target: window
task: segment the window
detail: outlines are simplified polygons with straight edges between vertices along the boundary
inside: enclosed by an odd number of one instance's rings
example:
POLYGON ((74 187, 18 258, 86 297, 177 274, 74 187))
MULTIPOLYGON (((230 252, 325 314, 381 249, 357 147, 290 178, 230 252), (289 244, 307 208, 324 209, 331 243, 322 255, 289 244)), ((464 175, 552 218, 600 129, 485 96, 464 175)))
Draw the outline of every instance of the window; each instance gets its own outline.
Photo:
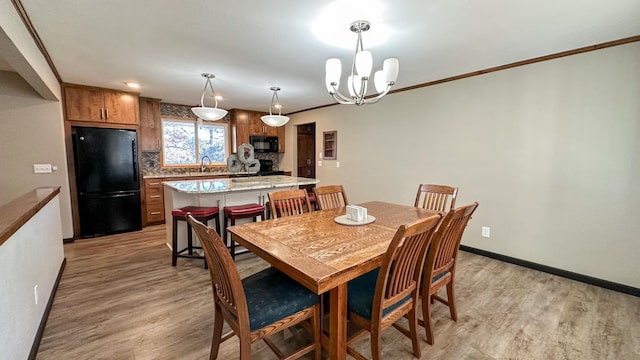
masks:
POLYGON ((225 123, 198 123, 194 120, 170 119, 162 118, 163 147, 163 165, 167 166, 186 165, 199 165, 202 157, 208 156, 213 164, 225 164, 228 157, 228 125, 225 123))

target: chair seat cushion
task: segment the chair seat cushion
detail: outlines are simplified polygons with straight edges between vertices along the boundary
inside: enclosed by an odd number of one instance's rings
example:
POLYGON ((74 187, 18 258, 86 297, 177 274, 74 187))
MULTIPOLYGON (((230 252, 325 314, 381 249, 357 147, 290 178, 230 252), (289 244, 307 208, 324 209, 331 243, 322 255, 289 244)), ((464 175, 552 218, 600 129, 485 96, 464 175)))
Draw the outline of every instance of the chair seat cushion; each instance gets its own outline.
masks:
MULTIPOLYGON (((353 312, 362 317, 367 319, 371 319, 374 292, 375 292, 379 268, 366 273, 348 283, 348 311, 353 312)), ((388 307, 383 310, 383 317, 403 304, 411 298, 410 295, 402 300, 388 307)))
POLYGON ((247 204, 232 206, 225 206, 224 209, 225 214, 235 216, 253 214, 261 214, 266 208, 262 205, 257 204, 253 203, 251 204, 247 204))
POLYGON ((271 267, 250 276, 242 280, 248 307, 251 331, 259 329, 316 304, 319 302, 319 297, 315 294, 282 272, 272 267, 271 267))
POLYGON ((172 216, 185 216, 189 213, 195 217, 205 217, 214 215, 219 212, 219 207, 205 207, 188 206, 172 210, 172 216))

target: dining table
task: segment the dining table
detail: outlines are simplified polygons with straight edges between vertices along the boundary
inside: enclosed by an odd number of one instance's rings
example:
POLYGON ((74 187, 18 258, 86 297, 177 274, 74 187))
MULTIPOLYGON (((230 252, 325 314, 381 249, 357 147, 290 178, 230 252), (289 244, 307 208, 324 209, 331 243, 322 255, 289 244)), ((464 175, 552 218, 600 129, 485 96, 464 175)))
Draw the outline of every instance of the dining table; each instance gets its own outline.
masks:
POLYGON ((347 285, 349 281, 380 266, 384 255, 398 227, 438 213, 431 210, 379 201, 370 201, 358 205, 367 209, 368 221, 361 223, 345 221, 346 207, 327 210, 318 210, 297 215, 233 226, 228 229, 235 241, 317 294, 329 293, 329 324, 328 335, 322 334, 322 346, 329 351, 330 359, 346 359, 347 349, 347 285))

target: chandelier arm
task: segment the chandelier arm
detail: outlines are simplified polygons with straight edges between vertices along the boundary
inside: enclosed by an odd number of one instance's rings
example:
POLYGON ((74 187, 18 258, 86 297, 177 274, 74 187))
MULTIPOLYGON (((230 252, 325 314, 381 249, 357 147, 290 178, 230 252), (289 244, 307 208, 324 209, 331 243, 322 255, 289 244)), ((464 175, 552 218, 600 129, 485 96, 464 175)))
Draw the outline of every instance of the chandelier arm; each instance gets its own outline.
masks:
POLYGON ((387 88, 381 93, 375 97, 367 99, 365 99, 364 103, 367 104, 372 104, 376 103, 390 91, 391 87, 391 85, 387 85, 387 88))
POLYGON ((352 101, 346 100, 342 97, 337 96, 334 92, 333 94, 331 94, 334 99, 339 103, 345 105, 354 105, 355 103, 355 102, 351 100, 352 101))
POLYGON ((330 94, 340 103, 343 104, 354 104, 354 102, 352 98, 351 97, 347 97, 345 96, 341 93, 339 91, 335 86, 333 86, 334 92, 330 94))

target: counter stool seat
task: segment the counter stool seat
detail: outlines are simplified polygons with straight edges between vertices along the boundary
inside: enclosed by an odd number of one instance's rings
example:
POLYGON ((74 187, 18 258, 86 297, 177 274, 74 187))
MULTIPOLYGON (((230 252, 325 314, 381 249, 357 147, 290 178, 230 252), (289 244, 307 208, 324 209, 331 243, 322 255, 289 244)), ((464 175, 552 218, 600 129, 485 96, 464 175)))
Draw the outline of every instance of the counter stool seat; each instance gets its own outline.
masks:
MULTIPOLYGON (((265 206, 255 203, 248 204, 229 206, 225 206, 223 209, 224 214, 223 231, 223 239, 230 251, 232 257, 235 261, 236 250, 235 252, 235 242, 231 239, 227 240, 228 235, 227 233, 228 221, 230 221, 230 226, 236 225, 235 224, 236 219, 253 218, 253 222, 257 221, 257 217, 260 216, 261 220, 265 220, 265 206)), ((247 250, 239 253, 238 254, 249 251, 247 250)))
MULTIPOLYGON (((220 233, 219 216, 219 207, 207 207, 187 206, 172 210, 173 225, 172 240, 172 266, 176 266, 178 256, 179 257, 204 259, 206 257, 192 254, 194 249, 202 249, 202 246, 193 246, 192 229, 186 218, 187 214, 191 214, 194 218, 203 223, 207 224, 209 220, 215 219, 215 227, 217 232, 220 233), (185 221, 187 226, 187 247, 186 247, 178 251, 177 236, 177 231, 178 221, 185 221), (187 252, 187 254, 182 253, 187 252)), ((204 267, 207 268, 206 259, 204 262, 204 267)))

